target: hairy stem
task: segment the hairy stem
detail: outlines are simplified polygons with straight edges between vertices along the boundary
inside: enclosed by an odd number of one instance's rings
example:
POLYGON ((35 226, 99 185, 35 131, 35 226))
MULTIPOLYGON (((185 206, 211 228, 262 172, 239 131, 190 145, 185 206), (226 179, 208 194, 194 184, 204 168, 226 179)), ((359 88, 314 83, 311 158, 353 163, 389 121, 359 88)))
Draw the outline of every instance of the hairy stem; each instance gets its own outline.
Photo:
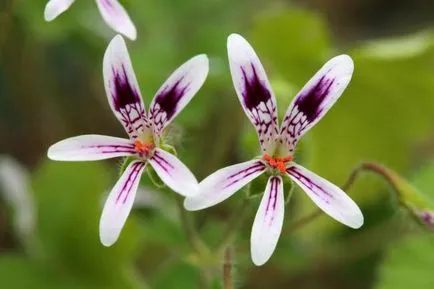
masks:
POLYGON ((232 271, 233 263, 233 252, 231 246, 227 246, 225 250, 224 256, 223 271, 223 281, 224 289, 233 289, 232 271))

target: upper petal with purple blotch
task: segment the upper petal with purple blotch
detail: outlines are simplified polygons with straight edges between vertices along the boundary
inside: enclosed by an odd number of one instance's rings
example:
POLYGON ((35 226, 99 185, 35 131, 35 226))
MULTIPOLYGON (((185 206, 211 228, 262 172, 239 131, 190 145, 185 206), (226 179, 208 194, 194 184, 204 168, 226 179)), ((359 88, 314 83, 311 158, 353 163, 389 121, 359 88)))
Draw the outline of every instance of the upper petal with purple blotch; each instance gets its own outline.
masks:
POLYGON ((174 191, 184 196, 191 196, 197 194, 198 188, 198 183, 195 177, 187 167, 175 156, 161 149, 157 148, 152 157, 148 160, 157 174, 166 185, 174 191))
POLYGON ((282 177, 278 176, 274 176, 269 178, 268 182, 253 224, 251 236, 251 255, 253 263, 258 266, 262 265, 268 261, 275 249, 282 229, 284 217, 284 204, 285 206, 282 177))
POLYGON ((278 132, 277 121, 277 114, 276 101, 263 67, 258 57, 253 49, 250 45, 244 38, 237 34, 233 34, 228 37, 227 45, 230 68, 235 89, 242 106, 245 112, 255 127, 258 135, 261 147, 264 152, 272 153, 274 146, 274 140, 278 132))
POLYGON ((105 203, 101 217, 99 227, 101 243, 106 246, 110 246, 116 242, 125 223, 132 208, 142 173, 146 164, 141 161, 133 161, 128 166, 110 193, 105 203))
POLYGON ((96 0, 97 5, 103 18, 108 25, 115 31, 124 35, 132 40, 135 40, 137 36, 137 32, 135 26, 131 20, 128 14, 122 5, 116 0, 96 0))
POLYGON ((352 228, 358 228, 363 225, 364 219, 361 210, 353 200, 343 191, 335 185, 299 165, 295 164, 288 168, 287 171, 288 175, 303 189, 316 205, 326 213, 336 220, 352 228))
POLYGON ((287 144, 289 152, 292 152, 301 136, 305 133, 320 120, 333 105, 342 94, 351 79, 354 68, 352 59, 346 55, 341 55, 331 59, 316 73, 296 96, 286 112, 281 128, 281 133, 283 141, 287 144))
POLYGON ((199 55, 192 58, 178 68, 165 82, 155 95, 150 107, 149 117, 153 123, 155 132, 159 136, 162 131, 179 112, 187 105, 203 84, 207 76, 209 68, 207 55, 199 55))
POLYGON ((47 21, 51 21, 55 19, 58 16, 65 11, 72 5, 75 0, 51 0, 46 4, 44 12, 44 19, 47 21))
POLYGON ((82 135, 80 136, 72 137, 58 142, 50 147, 47 154, 50 159, 61 161, 86 161, 107 159, 117 157, 135 155, 134 145, 131 140, 108 136, 98 135, 82 135))
POLYGON ((124 40, 120 35, 116 35, 110 43, 105 53, 103 63, 103 70, 106 93, 111 107, 115 115, 120 121, 131 138, 135 138, 145 130, 150 128, 139 87, 124 40))
POLYGON ((234 165, 218 170, 203 180, 199 185, 199 193, 194 196, 185 198, 184 207, 188 210, 192 211, 207 208, 217 204, 232 196, 232 195, 264 172, 266 168, 265 164, 259 160, 252 160, 250 161, 234 165))

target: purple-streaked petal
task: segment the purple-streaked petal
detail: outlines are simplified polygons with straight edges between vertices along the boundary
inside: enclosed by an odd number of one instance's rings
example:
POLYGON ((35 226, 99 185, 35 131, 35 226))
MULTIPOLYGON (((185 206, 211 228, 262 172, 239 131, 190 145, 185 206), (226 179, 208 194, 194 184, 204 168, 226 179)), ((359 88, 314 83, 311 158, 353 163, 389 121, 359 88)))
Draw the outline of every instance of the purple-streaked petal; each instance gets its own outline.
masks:
POLYGON ((179 112, 187 105, 203 84, 207 76, 209 68, 208 59, 206 55, 202 54, 192 58, 179 67, 165 82, 155 95, 150 107, 149 116, 154 125, 154 129, 157 135, 160 135, 162 131, 179 112))
POLYGON ((306 132, 319 121, 334 104, 344 91, 351 79, 354 68, 353 60, 347 55, 341 55, 331 59, 315 74, 296 96, 286 112, 281 128, 281 133, 283 141, 287 144, 289 152, 293 152, 297 142, 300 138, 306 132))
POLYGON ((253 224, 251 236, 251 254, 252 260, 255 265, 260 266, 267 262, 273 253, 277 244, 283 226, 284 214, 284 204, 285 206, 282 177, 278 176, 274 176, 269 178, 268 182, 253 224))
POLYGON ((261 147, 264 152, 272 153, 274 145, 274 140, 278 132, 276 101, 264 69, 258 57, 253 49, 247 41, 241 36, 237 34, 233 34, 228 37, 227 45, 230 68, 235 89, 242 106, 244 110, 256 129, 261 147))
POLYGON ((203 180, 199 185, 199 192, 197 195, 185 198, 184 207, 188 210, 193 211, 207 208, 215 205, 225 200, 264 172, 266 168, 265 164, 259 160, 253 160, 234 165, 218 170, 203 180))
POLYGON ((72 137, 58 142, 50 147, 47 154, 48 158, 59 161, 87 161, 107 159, 117 157, 135 155, 134 145, 131 140, 108 136, 98 135, 82 135, 80 136, 72 137))
POLYGON ((130 39, 134 41, 137 37, 137 33, 136 28, 123 6, 116 0, 96 0, 97 5, 102 16, 107 25, 111 27, 115 31, 124 35, 130 39))
POLYGON ((363 225, 364 219, 361 210, 353 200, 343 191, 340 188, 310 171, 299 165, 295 164, 288 168, 287 171, 288 175, 303 189, 316 205, 326 213, 336 220, 352 228, 358 228, 363 225))
POLYGON ((75 0, 50 0, 46 5, 44 13, 44 19, 47 21, 51 21, 53 20, 58 16, 65 11, 72 5, 75 0))
POLYGON ((156 173, 167 186, 174 191, 184 196, 188 196, 195 195, 198 190, 198 183, 195 177, 187 167, 175 156, 161 149, 157 148, 152 156, 149 161, 156 173))
POLYGON ((120 121, 131 138, 135 138, 142 133, 146 129, 150 127, 147 117, 140 90, 124 40, 120 35, 116 35, 108 46, 104 56, 103 65, 103 71, 106 93, 111 107, 115 115, 120 121))
POLYGON ((138 160, 130 163, 110 193, 105 203, 101 217, 99 226, 101 243, 105 246, 110 246, 116 242, 132 208, 142 173, 147 163, 138 160))

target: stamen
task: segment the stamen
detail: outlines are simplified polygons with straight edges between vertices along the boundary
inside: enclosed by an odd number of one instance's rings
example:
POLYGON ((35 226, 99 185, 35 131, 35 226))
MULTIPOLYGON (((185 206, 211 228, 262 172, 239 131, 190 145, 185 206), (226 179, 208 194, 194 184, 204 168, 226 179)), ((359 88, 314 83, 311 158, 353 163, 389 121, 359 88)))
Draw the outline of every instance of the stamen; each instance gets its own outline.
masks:
POLYGON ((151 149, 152 151, 153 145, 151 144, 142 143, 140 140, 135 140, 135 148, 134 148, 137 153, 149 153, 151 149))
POLYGON ((282 158, 278 157, 274 158, 268 155, 269 154, 264 154, 263 157, 264 160, 267 161, 270 166, 280 171, 282 174, 286 172, 286 163, 292 161, 293 159, 293 157, 291 156, 287 156, 282 158))

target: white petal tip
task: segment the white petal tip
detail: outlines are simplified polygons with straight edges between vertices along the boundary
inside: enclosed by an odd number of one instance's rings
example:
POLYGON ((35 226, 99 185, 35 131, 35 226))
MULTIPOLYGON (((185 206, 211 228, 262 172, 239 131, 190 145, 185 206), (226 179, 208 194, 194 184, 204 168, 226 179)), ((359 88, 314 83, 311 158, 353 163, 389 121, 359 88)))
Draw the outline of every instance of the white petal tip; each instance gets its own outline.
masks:
POLYGON ((111 235, 102 233, 100 233, 100 241, 102 245, 106 247, 110 247, 117 241, 118 237, 118 236, 111 235))
POLYGON ((253 262, 255 266, 261 266, 265 264, 269 259, 271 256, 266 258, 258 256, 256 256, 252 254, 251 259, 252 257, 252 262, 253 262))
POLYGON ((361 213, 356 215, 355 215, 351 221, 346 224, 348 226, 354 229, 358 229, 363 226, 364 222, 364 218, 362 214, 361 213))
POLYGON ((196 211, 207 208, 207 207, 202 205, 199 200, 193 197, 187 197, 184 201, 184 208, 189 211, 196 211))
POLYGON ((58 16, 68 9, 72 4, 75 0, 51 0, 46 4, 44 12, 44 20, 48 22, 52 21, 53 20, 58 16))
POLYGON ((133 27, 129 29, 122 32, 120 32, 132 41, 135 41, 137 38, 137 31, 135 27, 133 25, 133 27))
POLYGON ((341 66, 342 68, 343 69, 348 71, 348 73, 352 73, 354 70, 354 63, 352 59, 349 55, 343 54, 341 55, 339 55, 333 58, 328 62, 332 63, 336 63, 337 66, 341 66))

